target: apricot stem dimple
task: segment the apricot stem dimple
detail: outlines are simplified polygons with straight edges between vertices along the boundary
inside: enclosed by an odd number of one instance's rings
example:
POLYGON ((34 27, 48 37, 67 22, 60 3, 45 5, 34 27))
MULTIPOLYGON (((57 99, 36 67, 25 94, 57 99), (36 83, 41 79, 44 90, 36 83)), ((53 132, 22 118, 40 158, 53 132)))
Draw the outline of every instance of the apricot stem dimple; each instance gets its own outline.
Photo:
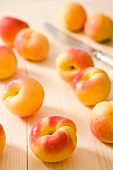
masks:
POLYGON ((51 135, 55 132, 52 131, 50 131, 48 135, 51 135))
POLYGON ((15 96, 19 93, 19 90, 15 89, 14 90, 13 88, 12 93, 7 93, 5 92, 2 99, 4 102, 7 98, 15 96))
POLYGON ((74 70, 76 68, 73 66, 68 67, 72 70, 74 70))

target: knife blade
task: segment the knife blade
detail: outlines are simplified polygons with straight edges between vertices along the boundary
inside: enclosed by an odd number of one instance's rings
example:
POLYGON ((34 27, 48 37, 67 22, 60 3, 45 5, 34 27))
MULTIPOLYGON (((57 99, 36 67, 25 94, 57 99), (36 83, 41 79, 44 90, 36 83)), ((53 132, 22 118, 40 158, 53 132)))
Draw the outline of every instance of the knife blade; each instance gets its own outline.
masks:
POLYGON ((64 32, 57 28, 51 24, 47 22, 44 25, 48 32, 52 34, 52 35, 63 43, 64 43, 69 46, 74 47, 76 47, 77 49, 77 47, 87 51, 91 54, 92 57, 95 57, 100 60, 112 66, 113 66, 113 57, 109 55, 104 53, 101 51, 97 50, 93 48, 88 45, 85 44, 79 40, 74 38, 69 35, 68 35, 64 32))

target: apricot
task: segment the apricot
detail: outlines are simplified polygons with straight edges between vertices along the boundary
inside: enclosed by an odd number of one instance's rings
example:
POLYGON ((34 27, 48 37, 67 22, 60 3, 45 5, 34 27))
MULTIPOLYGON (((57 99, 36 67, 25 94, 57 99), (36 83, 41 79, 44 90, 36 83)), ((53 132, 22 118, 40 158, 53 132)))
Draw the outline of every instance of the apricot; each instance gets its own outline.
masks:
POLYGON ((97 104, 96 104, 91 113, 90 122, 90 128, 93 135, 99 140, 106 143, 113 143, 113 101, 105 101, 101 102, 97 104))
POLYGON ((93 106, 102 101, 106 100, 108 97, 110 93, 111 89, 111 81, 107 73, 102 69, 95 67, 87 67, 78 72, 73 79, 72 84, 73 91, 75 95, 81 103, 82 102, 84 105, 89 106, 93 106))
POLYGON ((5 107, 13 114, 20 117, 27 117, 32 115, 36 113, 41 107, 42 106, 45 94, 44 89, 40 82, 30 77, 26 76, 20 76, 22 77, 18 77, 8 82, 3 91, 2 97, 2 101, 3 101, 5 107))
POLYGON ((0 46, 0 80, 3 79, 9 78, 14 75, 17 69, 17 60, 16 56, 11 47, 7 46, 0 46))
POLYGON ((68 158, 72 155, 76 148, 77 142, 77 129, 76 125, 72 120, 65 117, 59 116, 50 116, 39 120, 32 128, 29 137, 29 142, 32 153, 40 160, 46 162, 59 162, 64 160, 68 158))
POLYGON ((17 34, 17 36, 15 38, 14 44, 14 48, 16 49, 19 55, 26 59, 28 59, 34 61, 38 61, 42 60, 46 58, 49 50, 49 44, 48 40, 45 35, 42 34, 31 29, 32 28, 27 28, 22 30, 17 34))
POLYGON ((88 18, 85 24, 84 31, 86 35, 92 39, 97 42, 101 42, 111 39, 113 34, 113 23, 110 17, 107 16, 101 13, 97 13, 92 16, 93 17, 88 18))
POLYGON ((70 48, 58 54, 57 58, 56 56, 55 65, 57 70, 61 78, 66 82, 70 84, 72 83, 73 79, 78 72, 83 69, 87 67, 93 67, 94 65, 93 59, 92 59, 91 55, 87 52, 78 48, 70 48))
POLYGON ((28 28, 29 26, 26 22, 19 19, 12 17, 6 16, 2 18, 1 17, 0 24, 0 36, 5 43, 10 46, 13 47, 14 39, 17 33, 21 30, 25 28, 28 28))
POLYGON ((61 24, 65 27, 70 31, 79 31, 83 29, 84 27, 85 21, 86 23, 87 16, 86 12, 84 8, 81 4, 73 2, 69 2, 71 3, 63 4, 65 5, 61 8, 59 16, 60 18, 61 24))
POLYGON ((6 134, 3 126, 0 124, 0 155, 1 155, 6 145, 6 134))

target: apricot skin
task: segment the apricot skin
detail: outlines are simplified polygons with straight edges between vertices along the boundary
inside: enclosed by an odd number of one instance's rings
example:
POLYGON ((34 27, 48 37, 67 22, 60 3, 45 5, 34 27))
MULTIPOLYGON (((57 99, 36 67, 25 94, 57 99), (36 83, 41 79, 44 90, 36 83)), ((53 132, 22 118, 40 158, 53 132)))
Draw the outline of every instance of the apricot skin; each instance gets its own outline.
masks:
POLYGON ((87 16, 86 12, 84 8, 81 4, 73 2, 69 3, 68 3, 63 6, 60 11, 59 17, 62 25, 68 29, 70 31, 76 32, 77 31, 83 30, 85 22, 86 22, 87 16))
POLYGON ((12 47, 13 47, 14 39, 17 33, 21 30, 25 28, 27 28, 30 26, 24 21, 20 20, 20 19, 8 16, 4 16, 6 17, 1 18, 0 23, 0 35, 3 41, 8 45, 12 47))
POLYGON ((96 138, 102 142, 107 143, 113 143, 113 101, 104 101, 102 102, 101 102, 96 105, 95 106, 92 111, 90 117, 90 128, 92 133, 96 138))
POLYGON ((84 29, 85 34, 92 39, 97 42, 101 42, 106 41, 111 39, 113 34, 113 23, 111 19, 112 18, 110 18, 107 16, 103 14, 99 13, 95 14, 86 21, 84 29))
POLYGON ((21 30, 17 35, 15 38, 14 43, 14 47, 21 57, 22 57, 29 60, 34 61, 38 61, 46 59, 47 56, 49 51, 49 42, 45 35, 44 35, 41 33, 37 32, 34 30, 30 28, 26 28, 26 29, 21 30))

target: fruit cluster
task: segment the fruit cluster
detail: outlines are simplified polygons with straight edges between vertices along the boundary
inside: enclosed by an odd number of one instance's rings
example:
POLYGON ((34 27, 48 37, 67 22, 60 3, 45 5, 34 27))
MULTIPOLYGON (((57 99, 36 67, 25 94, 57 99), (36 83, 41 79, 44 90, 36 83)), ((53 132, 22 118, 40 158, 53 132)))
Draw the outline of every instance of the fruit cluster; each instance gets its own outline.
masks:
MULTIPOLYGON (((6 45, 0 46, 0 66, 1 64, 0 73, 0 80, 6 79, 12 77, 15 73, 17 69, 17 57, 13 50, 16 50, 19 55, 24 58, 33 61, 37 61, 44 60, 47 56, 49 49, 49 43, 47 38, 42 34, 35 31, 31 29, 27 23, 23 21, 13 17, 3 17, 0 21, 0 36, 2 40, 6 45)), ((76 133, 76 126, 74 122, 68 118, 60 116, 50 116, 38 121, 32 128, 29 138, 30 144, 31 149, 33 152, 40 160, 48 162, 58 162, 63 160, 69 157, 74 151, 76 147, 77 140, 76 133)), ((40 82, 30 77, 26 76, 22 76, 11 80, 7 83, 3 91, 2 100, 7 109, 12 113, 17 116, 22 117, 26 117, 30 116, 34 114, 39 110, 43 103, 45 94, 44 89, 40 82)), ((6 135, 3 127, 0 123, 0 154, 3 151, 6 144, 6 135)))
POLYGON ((85 9, 82 5, 76 2, 70 2, 66 4, 61 8, 59 16, 61 23, 64 27, 70 31, 74 32, 78 32, 79 31, 84 30, 85 35, 89 37, 93 40, 97 42, 101 42, 106 41, 111 39, 113 35, 113 22, 111 18, 103 13, 96 13, 94 14, 90 17, 88 17, 85 9))
MULTIPOLYGON (((95 68, 91 55, 87 52, 83 50, 76 48, 69 48, 63 52, 58 55, 55 62, 57 70, 62 79, 70 84, 75 94, 81 102, 85 105, 94 107, 91 113, 90 124, 90 128, 93 134, 101 141, 109 143, 113 143, 113 101, 109 102, 105 101, 110 93, 111 87, 111 82, 109 77, 105 71, 99 68, 95 68)), ((47 38, 42 34, 30 28, 30 26, 25 22, 16 18, 6 16, 8 17, 3 17, 0 21, 0 36, 6 45, 0 46, 0 80, 4 79, 9 78, 14 75, 17 69, 17 58, 13 50, 16 50, 19 55, 25 59, 33 61, 38 61, 43 60, 47 57, 49 49, 49 43, 47 38)), ((36 157, 43 161, 50 162, 58 162, 63 160, 69 157, 73 153, 76 148, 77 141, 76 130, 77 132, 76 126, 74 122, 68 118, 60 116, 50 116, 44 118, 40 120, 32 127, 31 132, 29 136, 29 141, 30 147, 32 151, 36 157)), ((8 82, 5 87, 3 92, 2 99, 4 104, 9 111, 17 116, 21 117, 25 117, 30 116, 34 114, 39 110, 43 103, 45 94, 44 89, 40 82, 30 77, 25 76, 21 76, 14 79, 8 82)), ((99 42, 106 40, 111 38, 113 26, 110 19, 102 14, 94 15, 91 19, 87 19, 86 13, 83 7, 79 4, 74 3, 70 3, 65 5, 61 11, 60 14, 61 21, 66 28, 71 31, 78 31, 85 28, 85 33, 93 39, 99 42), (109 24, 103 28, 103 24, 109 24)), ((3 127, 0 123, 0 153, 2 152, 6 144, 6 135, 3 127)))
MULTIPOLYGON (((109 77, 105 71, 99 68, 94 67, 94 65, 91 56, 85 51, 78 49, 69 48, 63 52, 58 55, 55 62, 57 70, 60 76, 64 81, 69 83, 73 89, 76 96, 84 105, 90 106, 94 106, 91 113, 90 120, 90 127, 91 131, 95 137, 97 137, 100 141, 108 143, 113 143, 113 123, 112 125, 113 117, 113 101, 105 101, 109 95, 111 88, 111 82, 109 77)), ((88 17, 85 9, 82 5, 76 2, 69 2, 62 7, 60 11, 60 16, 59 14, 61 25, 64 26, 68 31, 75 32, 84 31, 85 35, 89 37, 93 40, 97 42, 103 42, 112 39, 113 33, 113 22, 111 18, 102 13, 95 13, 92 17, 88 17)))
POLYGON ((9 78, 12 76, 13 76, 17 69, 17 60, 16 55, 13 50, 12 48, 14 48, 20 56, 26 59, 33 61, 37 61, 44 60, 47 56, 49 49, 49 44, 48 40, 45 35, 36 31, 30 28, 30 27, 26 22, 19 19, 12 17, 6 16, 0 19, 0 36, 5 45, 0 46, 0 63, 1 67, 0 72, 0 77, 1 81, 3 79, 9 78))
POLYGON ((91 113, 90 122, 90 128, 92 133, 100 140, 107 143, 113 143, 113 138, 111 134, 113 134, 113 126, 111 122, 113 121, 113 101, 109 101, 111 102, 105 101, 109 95, 109 94, 111 90, 111 81, 107 73, 102 69, 95 67, 91 56, 89 53, 83 50, 76 48, 69 48, 59 54, 58 55, 55 62, 58 73, 62 80, 63 80, 71 86, 75 95, 79 100, 81 102, 85 105, 88 106, 94 106, 91 113))
MULTIPOLYGON (((49 43, 47 38, 42 34, 30 28, 28 24, 24 21, 21 20, 14 17, 4 16, 6 17, 1 18, 0 23, 0 36, 2 40, 5 44, 0 46, 0 80, 8 79, 9 78, 13 76, 16 72, 18 63, 16 54, 14 50, 22 57, 26 59, 28 59, 32 61, 38 61, 42 60, 46 58, 49 50, 49 43)), ((3 92, 2 99, 4 104, 9 111, 14 114, 21 117, 25 117, 29 116, 33 114, 40 109, 41 106, 43 102, 45 93, 41 83, 29 77, 25 76, 21 76, 8 82, 3 92)), ((0 123, 0 153, 2 152, 6 144, 6 135, 3 127, 0 123)))
POLYGON ((78 98, 83 104, 88 106, 92 106, 104 100, 106 100, 110 92, 111 86, 111 82, 109 77, 105 71, 99 68, 94 67, 94 63, 91 55, 87 52, 83 50, 76 48, 70 48, 68 49, 67 49, 58 55, 55 62, 57 70, 60 76, 63 80, 71 85, 73 89, 75 94, 78 98))

